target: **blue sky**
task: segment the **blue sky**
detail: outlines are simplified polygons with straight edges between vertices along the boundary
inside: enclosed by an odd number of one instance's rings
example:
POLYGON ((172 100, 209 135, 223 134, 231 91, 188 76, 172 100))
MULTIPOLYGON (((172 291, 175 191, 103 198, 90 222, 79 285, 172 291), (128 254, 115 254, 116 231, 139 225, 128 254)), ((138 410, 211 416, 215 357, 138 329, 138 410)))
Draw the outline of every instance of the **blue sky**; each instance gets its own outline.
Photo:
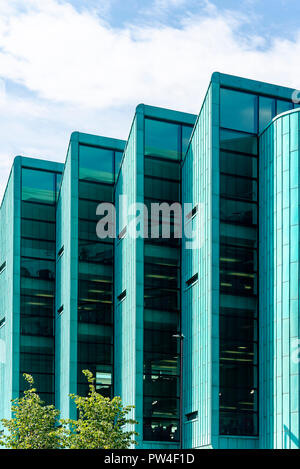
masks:
POLYGON ((198 113, 211 73, 216 70, 300 88, 300 4, 299 0, 105 0, 0 0, 0 198, 3 192, 13 157, 19 154, 61 161, 65 158, 70 133, 76 130, 115 137, 127 138, 135 107, 140 102, 198 113))
MULTIPOLYGON (((93 9, 113 27, 123 27, 127 24, 135 24, 146 23, 156 21, 180 27, 180 21, 184 15, 196 15, 207 11, 207 2, 199 0, 182 1, 166 1, 156 2, 153 0, 112 0, 108 2, 99 0, 70 0, 70 3, 79 11, 86 9, 93 9), (156 14, 149 19, 148 12, 152 10, 156 14)), ((274 34, 284 37, 293 37, 294 32, 299 28, 300 8, 300 2, 296 0, 212 0, 210 3, 216 7, 220 13, 230 10, 240 13, 247 16, 251 19, 250 29, 255 32, 263 35, 269 37, 274 34)))

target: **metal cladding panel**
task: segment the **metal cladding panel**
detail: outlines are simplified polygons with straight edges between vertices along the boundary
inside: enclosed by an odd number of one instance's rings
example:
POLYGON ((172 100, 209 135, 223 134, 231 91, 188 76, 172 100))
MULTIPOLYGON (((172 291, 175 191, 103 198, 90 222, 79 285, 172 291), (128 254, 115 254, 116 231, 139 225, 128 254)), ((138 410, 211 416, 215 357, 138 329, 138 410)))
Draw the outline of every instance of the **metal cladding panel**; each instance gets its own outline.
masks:
POLYGON ((20 187, 21 189, 20 177, 21 171, 20 158, 17 157, 14 162, 2 203, 0 211, 0 263, 1 267, 6 261, 6 266, 0 275, 1 302, 0 309, 0 320, 6 320, 0 330, 0 353, 1 391, 0 418, 10 418, 11 414, 11 400, 19 396, 19 364, 20 334, 20 300, 19 296, 20 290, 20 187))
MULTIPOLYGON (((219 177, 218 162, 219 142, 218 138, 219 100, 219 84, 212 83, 209 88, 193 132, 190 144, 182 168, 182 203, 190 203, 192 207, 198 207, 197 213, 190 223, 194 224, 192 229, 197 231, 199 236, 197 248, 189 248, 190 240, 184 235, 182 250, 182 331, 185 337, 183 352, 183 420, 184 424, 183 435, 183 444, 185 448, 194 447, 205 447, 216 444, 218 436, 218 387, 219 373, 218 344, 218 308, 219 248, 218 244, 219 236, 219 177), (186 281, 198 272, 198 281, 192 287, 187 287, 186 281), (197 417, 189 421, 186 415, 197 411, 197 417)), ((188 223, 184 218, 183 233, 188 223)))
POLYGON ((135 407, 132 411, 132 417, 138 421, 138 425, 132 426, 139 434, 137 441, 141 444, 142 437, 143 405, 143 266, 143 240, 128 235, 129 228, 128 221, 124 218, 128 211, 120 206, 120 196, 125 196, 128 206, 143 199, 143 157, 140 153, 141 149, 138 143, 140 136, 140 121, 144 121, 141 112, 137 110, 125 150, 115 190, 115 201, 117 216, 117 223, 115 247, 115 362, 115 395, 120 395, 124 405, 134 405, 135 407), (126 234, 122 239, 117 237, 125 226, 128 228, 126 234), (126 289, 126 297, 121 301, 117 298, 126 289))
POLYGON ((63 256, 57 257, 56 272, 56 300, 55 305, 56 327, 56 347, 55 368, 56 378, 55 382, 56 398, 56 406, 60 409, 62 418, 76 418, 76 410, 68 394, 77 392, 77 301, 78 267, 78 154, 78 135, 73 133, 70 143, 65 165, 57 207, 56 218, 56 254, 64 247, 63 256), (63 305, 62 313, 58 312, 63 305))
POLYGON ((296 110, 278 116, 266 129, 260 137, 260 302, 260 383, 261 388, 260 399, 260 431, 262 448, 299 448, 299 408, 300 400, 299 377, 299 227, 299 195, 300 183, 299 179, 300 157, 300 112, 296 110))

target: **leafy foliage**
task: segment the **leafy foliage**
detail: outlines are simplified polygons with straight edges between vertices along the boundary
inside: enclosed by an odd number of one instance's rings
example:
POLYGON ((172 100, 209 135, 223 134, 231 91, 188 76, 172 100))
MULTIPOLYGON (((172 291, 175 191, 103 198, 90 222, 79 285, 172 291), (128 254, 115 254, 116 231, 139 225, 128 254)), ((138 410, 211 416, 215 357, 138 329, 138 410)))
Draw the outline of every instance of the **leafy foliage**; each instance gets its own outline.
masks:
POLYGON ((29 389, 24 391, 24 397, 13 400, 12 410, 13 418, 9 420, 3 418, 2 423, 5 430, 0 437, 0 444, 4 447, 14 449, 57 449, 63 447, 63 429, 57 427, 57 423, 59 412, 51 405, 45 405, 36 392, 32 376, 25 374, 23 376, 29 385, 29 389))
POLYGON ((62 421, 65 427, 67 447, 71 449, 127 449, 132 444, 136 444, 133 438, 137 433, 131 430, 127 430, 123 427, 137 424, 135 420, 128 418, 128 414, 130 413, 133 406, 122 407, 121 397, 115 397, 111 400, 104 397, 96 391, 93 374, 88 370, 83 370, 83 373, 86 377, 89 383, 89 392, 87 398, 72 394, 71 397, 74 401, 78 410, 79 416, 78 420, 66 420, 62 421))

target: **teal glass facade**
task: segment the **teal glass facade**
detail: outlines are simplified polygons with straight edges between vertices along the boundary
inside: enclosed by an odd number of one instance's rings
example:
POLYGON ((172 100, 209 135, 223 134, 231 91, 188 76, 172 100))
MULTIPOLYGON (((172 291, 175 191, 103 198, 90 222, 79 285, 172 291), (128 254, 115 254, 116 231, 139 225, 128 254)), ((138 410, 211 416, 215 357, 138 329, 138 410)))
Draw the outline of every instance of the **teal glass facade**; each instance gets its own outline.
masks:
POLYGON ((139 448, 299 448, 299 212, 299 111, 292 100, 293 90, 214 72, 198 116, 140 104, 137 108, 127 141, 74 132, 71 137, 65 164, 21 157, 15 159, 0 210, 0 390, 4 397, 0 403, 0 416, 10 416, 10 400, 24 391, 23 372, 32 373, 44 402, 55 403, 65 418, 76 416, 69 393, 86 394, 88 389, 81 370, 89 369, 95 374, 97 390, 106 396, 121 395, 124 405, 134 405, 132 415, 138 422, 135 426, 139 448), (99 239, 95 227, 106 215, 96 211, 100 203, 114 204, 116 216, 113 225, 114 236, 99 239), (160 212, 162 203, 172 208, 166 213, 160 212), (153 218, 153 204, 161 205, 153 218), (182 207, 180 219, 176 215, 176 207, 182 207), (191 232, 196 234, 196 243, 191 243, 191 232))
POLYGON ((266 293, 260 295, 260 311, 265 311, 261 318, 260 351, 261 360, 267 365, 261 370, 261 380, 262 384, 261 395, 262 444, 267 447, 286 448, 299 448, 299 275, 299 212, 300 116, 299 109, 281 115, 274 119, 260 136, 260 170, 261 178, 260 187, 261 215, 262 219, 260 241, 260 253, 261 291, 266 293))

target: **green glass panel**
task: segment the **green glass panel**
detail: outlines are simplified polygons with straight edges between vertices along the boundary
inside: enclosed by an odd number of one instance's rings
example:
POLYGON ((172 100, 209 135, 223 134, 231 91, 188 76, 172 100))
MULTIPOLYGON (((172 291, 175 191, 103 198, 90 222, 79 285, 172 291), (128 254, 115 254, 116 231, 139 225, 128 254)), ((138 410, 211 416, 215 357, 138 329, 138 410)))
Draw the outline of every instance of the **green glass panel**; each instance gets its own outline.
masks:
POLYGON ((258 434, 258 415, 249 412, 225 411, 223 409, 220 413, 220 435, 250 436, 254 436, 258 434))
POLYGON ((116 151, 115 154, 115 179, 116 181, 119 172, 123 155, 123 152, 120 152, 116 151))
POLYGON ((170 441, 179 442, 179 436, 180 432, 179 427, 179 419, 164 419, 144 418, 143 423, 143 439, 146 441, 170 441))
POLYGON ((79 145, 79 179, 100 182, 114 182, 114 152, 111 150, 91 146, 83 145, 79 145))
POLYGON ((257 183, 255 180, 246 178, 241 178, 234 176, 221 174, 220 179, 220 193, 221 197, 228 197, 233 198, 239 200, 244 200, 257 201, 257 183))
POLYGON ((183 126, 182 127, 182 156, 184 157, 185 154, 187 150, 189 142, 193 129, 193 127, 183 126))
POLYGON ((220 212, 221 220, 224 221, 245 225, 250 225, 257 224, 257 207, 255 203, 251 203, 233 200, 220 199, 220 212))
POLYGON ((107 184, 93 183, 91 182, 79 181, 79 198, 97 201, 98 203, 103 202, 113 202, 113 187, 107 184))
POLYGON ((221 149, 230 151, 235 152, 244 153, 252 155, 258 155, 258 148, 257 137, 244 133, 240 132, 236 132, 225 130, 220 130, 220 145, 221 149))
POLYGON ((243 92, 226 89, 221 89, 220 94, 220 125, 225 128, 252 133, 257 133, 257 96, 249 93, 243 93, 243 92))
POLYGON ((280 114, 293 109, 293 103, 287 101, 281 100, 278 99, 276 102, 276 115, 280 114))
POLYGON ((253 157, 225 151, 220 151, 220 171, 226 173, 238 176, 243 176, 251 178, 257 178, 257 158, 253 157))
POLYGON ((151 158, 145 156, 145 166, 144 170, 145 172, 145 176, 150 176, 157 177, 161 179, 168 179, 180 182, 180 164, 176 161, 170 161, 151 158))
POLYGON ((260 96, 259 99, 259 131, 261 132, 274 117, 275 115, 275 99, 260 96))
POLYGON ((179 125, 167 122, 149 119, 145 119, 145 155, 147 155, 177 160, 181 158, 180 126, 179 125))
POLYGON ((50 172, 36 170, 24 168, 22 170, 22 200, 27 201, 31 201, 50 204, 54 204, 56 197, 56 181, 55 174, 50 172))
POLYGON ((23 237, 36 239, 40 239, 52 241, 55 241, 55 237, 56 233, 55 225, 54 223, 50 223, 38 221, 28 220, 21 220, 21 232, 23 237))
POLYGON ((27 239, 21 238, 21 251, 23 256, 28 257, 35 257, 45 259, 55 259, 55 243, 53 242, 36 239, 27 239))

